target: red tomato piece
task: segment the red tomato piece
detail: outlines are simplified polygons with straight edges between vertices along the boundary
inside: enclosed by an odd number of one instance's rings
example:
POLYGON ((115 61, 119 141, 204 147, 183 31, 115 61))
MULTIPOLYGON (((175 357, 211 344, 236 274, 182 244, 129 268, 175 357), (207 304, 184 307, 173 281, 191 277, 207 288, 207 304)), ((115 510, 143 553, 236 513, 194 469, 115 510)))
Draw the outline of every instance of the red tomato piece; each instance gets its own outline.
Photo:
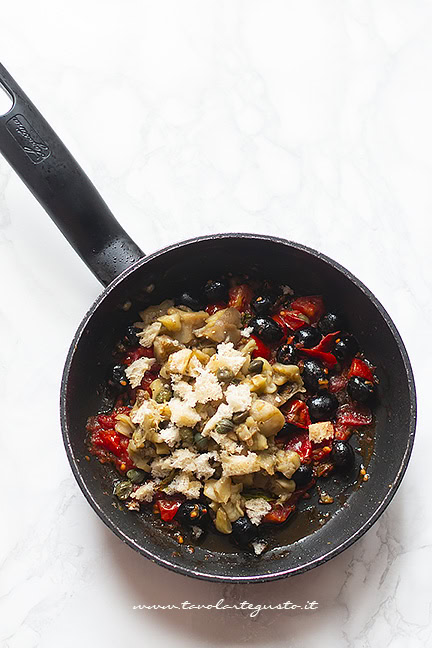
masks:
MULTIPOLYGON (((296 331, 301 328, 309 324, 309 319, 301 311, 289 310, 283 308, 276 314, 284 323, 287 328, 296 331)), ((279 320, 277 320, 279 324, 279 320)))
POLYGON ((296 508, 295 504, 272 504, 272 509, 264 516, 263 521, 265 523, 280 524, 286 521, 295 509, 296 508))
POLYGON ((299 350, 304 354, 308 356, 316 359, 324 363, 327 367, 332 368, 337 364, 337 359, 333 354, 317 350, 317 348, 310 349, 306 348, 300 348, 299 350))
POLYGON ((94 454, 104 461, 109 461, 115 464, 119 469, 126 470, 132 468, 133 464, 128 454, 128 447, 129 439, 119 434, 113 430, 100 430, 93 433, 90 440, 90 446, 93 454, 94 454))
POLYGON ((253 295, 253 291, 248 284, 242 284, 229 289, 229 299, 228 306, 233 307, 242 312, 251 312, 250 303, 252 299, 253 295))
POLYGON ((176 514, 182 503, 182 501, 177 499, 163 499, 161 498, 156 500, 156 504, 159 510, 162 521, 171 521, 176 514))
POLYGON ((348 374, 348 378, 353 376, 357 376, 369 381, 374 382, 374 375, 372 370, 367 363, 362 360, 358 358, 354 358, 350 367, 348 374))
POLYGON ((322 338, 318 345, 317 345, 313 348, 318 351, 325 352, 330 352, 333 346, 333 343, 336 338, 340 335, 340 331, 328 334, 322 338))
POLYGON ((295 425, 299 427, 306 428, 311 424, 311 420, 309 414, 308 408, 305 402, 298 399, 294 399, 288 403, 287 409, 285 409, 284 414, 286 422, 295 425))
POLYGON ((211 304, 210 304, 206 307, 206 311, 209 315, 213 315, 214 313, 227 307, 227 304, 223 302, 219 302, 211 304))
POLYGON ((114 429, 115 427, 115 418, 112 414, 110 415, 99 415, 96 417, 99 424, 103 429, 114 429))
POLYGON ((307 430, 303 430, 299 427, 299 432, 291 435, 287 436, 283 446, 284 449, 296 452, 300 457, 302 463, 310 461, 312 452, 312 445, 309 439, 309 434, 307 430))
POLYGON ((150 358, 155 356, 154 355, 152 348, 145 348, 140 346, 135 348, 128 350, 123 360, 123 364, 128 366, 138 359, 142 357, 146 357, 150 358))
POLYGON ((257 357, 261 357, 267 360, 269 360, 271 356, 271 349, 265 344, 256 336, 254 335, 249 336, 256 342, 257 346, 257 347, 252 353, 252 357, 256 358, 257 357))
POLYGON ((282 329, 284 332, 285 337, 287 334, 288 328, 286 322, 280 317, 282 316, 275 314, 277 315, 273 315, 272 318, 282 329))
POLYGON ((134 467, 129 457, 128 450, 129 439, 115 431, 116 418, 117 414, 127 412, 131 409, 126 406, 120 406, 114 409, 110 415, 101 414, 88 420, 87 429, 90 433, 89 444, 89 448, 92 454, 96 455, 102 463, 110 462, 115 464, 119 470, 124 471, 134 467))
POLYGON ((300 297, 294 300, 291 304, 291 309, 299 311, 308 317, 310 323, 314 323, 318 321, 324 313, 325 311, 324 303, 322 297, 317 295, 308 296, 300 297))
POLYGON ((118 456, 121 452, 121 446, 119 437, 120 435, 114 431, 103 431, 99 433, 99 441, 98 446, 100 444, 102 447, 116 456, 118 456))
POLYGON ((330 378, 329 383, 329 391, 332 393, 336 393, 341 391, 346 387, 347 381, 347 377, 343 374, 339 374, 341 375, 335 375, 330 378))
POLYGON ((147 371, 143 378, 140 385, 140 388, 146 391, 150 394, 151 394, 150 386, 151 384, 155 379, 155 375, 147 371))
POLYGON ((340 334, 339 330, 338 332, 328 334, 322 338, 318 345, 310 349, 301 347, 302 346, 298 347, 301 352, 308 356, 316 359, 324 363, 327 367, 332 368, 337 364, 337 359, 333 354, 329 352, 333 345, 333 340, 340 334))
POLYGON ((337 423, 345 425, 360 426, 368 425, 372 423, 372 414, 369 408, 363 405, 344 404, 338 408, 336 415, 337 423))

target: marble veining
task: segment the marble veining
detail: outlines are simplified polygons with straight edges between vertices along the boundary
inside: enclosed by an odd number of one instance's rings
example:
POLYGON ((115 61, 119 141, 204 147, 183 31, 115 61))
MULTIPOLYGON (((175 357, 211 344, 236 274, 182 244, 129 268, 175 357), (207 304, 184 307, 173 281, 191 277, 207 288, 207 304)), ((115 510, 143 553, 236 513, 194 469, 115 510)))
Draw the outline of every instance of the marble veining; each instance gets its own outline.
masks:
POLYGON ((318 248, 350 269, 377 295, 392 316, 407 346, 415 371, 420 408, 417 437, 410 466, 399 492, 381 519, 359 542, 326 565, 290 580, 252 586, 208 584, 170 573, 138 556, 110 534, 85 502, 71 474, 61 440, 58 416, 59 383, 68 345, 81 318, 101 288, 6 163, 0 159, 0 265, 2 280, 0 369, 2 401, 2 430, 0 441, 3 529, 0 540, 0 645, 10 648, 42 648, 113 645, 240 646, 329 646, 352 648, 425 648, 432 643, 431 597, 432 511, 428 494, 430 432, 423 403, 429 398, 428 344, 432 322, 430 253, 432 194, 432 3, 428 0, 341 0, 298 2, 282 0, 145 0, 77 2, 60 7, 54 0, 21 1, 19 20, 15 5, 2 6, 2 60, 75 154, 127 231, 146 252, 194 235, 223 231, 272 233, 318 248), (132 611, 133 604, 215 603, 222 598, 228 603, 320 602, 317 611, 262 611, 255 619, 240 611, 132 611))

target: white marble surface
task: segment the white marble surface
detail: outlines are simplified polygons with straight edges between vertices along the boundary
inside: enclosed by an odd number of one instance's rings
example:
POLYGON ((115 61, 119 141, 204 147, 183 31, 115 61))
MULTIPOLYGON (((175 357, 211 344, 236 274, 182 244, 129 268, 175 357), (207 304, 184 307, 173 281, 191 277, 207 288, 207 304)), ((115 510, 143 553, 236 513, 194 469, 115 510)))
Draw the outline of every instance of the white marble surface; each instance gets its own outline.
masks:
POLYGON ((10 648, 134 645, 217 646, 328 646, 418 648, 432 644, 432 509, 429 494, 431 433, 422 404, 431 398, 425 346, 431 335, 432 87, 432 2, 424 0, 340 0, 297 2, 289 0, 150 0, 53 2, 23 0, 1 6, 1 59, 62 136, 92 178, 124 226, 147 252, 192 235, 221 231, 253 231, 277 234, 318 248, 348 267, 370 287, 392 315, 407 345, 416 375, 420 409, 417 437, 412 460, 402 487, 384 516, 360 542, 327 565, 291 580, 256 586, 224 586, 192 581, 154 566, 131 551, 108 532, 84 500, 70 472, 59 432, 58 395, 63 362, 72 336, 84 313, 101 288, 7 165, 0 160, 0 263, 2 298, 0 309, 2 422, 0 439, 2 511, 0 598, 0 645, 10 648), (315 599, 321 604, 316 612, 264 612, 253 620, 239 612, 132 612, 133 603, 215 602, 223 596, 227 603, 247 599, 258 604, 315 599))

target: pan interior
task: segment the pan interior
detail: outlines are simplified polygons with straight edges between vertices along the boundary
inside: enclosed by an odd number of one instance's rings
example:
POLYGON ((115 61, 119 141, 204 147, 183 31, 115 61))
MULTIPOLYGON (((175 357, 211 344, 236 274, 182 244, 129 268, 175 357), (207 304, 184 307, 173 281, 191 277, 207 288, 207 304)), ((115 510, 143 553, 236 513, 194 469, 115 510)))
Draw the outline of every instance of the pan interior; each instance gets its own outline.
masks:
POLYGON ((404 472, 412 444, 415 419, 415 397, 409 361, 399 335, 383 309, 368 291, 348 273, 322 255, 278 239, 249 236, 224 235, 199 239, 174 246, 144 259, 109 287, 88 314, 78 332, 67 361, 62 392, 62 422, 66 446, 73 470, 84 493, 100 516, 121 538, 143 554, 186 574, 222 580, 261 580, 303 571, 341 551, 365 531, 389 502, 404 472), (134 321, 139 309, 200 285, 208 279, 228 272, 264 278, 291 286, 299 294, 323 294, 327 308, 341 311, 347 319, 348 330, 354 333, 367 356, 378 368, 380 400, 376 412, 377 421, 374 453, 369 466, 370 479, 359 488, 353 490, 342 506, 333 512, 326 523, 311 534, 291 544, 283 544, 284 533, 280 534, 281 544, 257 558, 227 545, 196 546, 194 553, 190 553, 158 527, 150 514, 137 515, 113 506, 113 499, 109 492, 110 477, 96 460, 86 461, 85 428, 87 417, 97 412, 101 404, 101 388, 107 369, 112 362, 111 354, 126 325, 134 321))

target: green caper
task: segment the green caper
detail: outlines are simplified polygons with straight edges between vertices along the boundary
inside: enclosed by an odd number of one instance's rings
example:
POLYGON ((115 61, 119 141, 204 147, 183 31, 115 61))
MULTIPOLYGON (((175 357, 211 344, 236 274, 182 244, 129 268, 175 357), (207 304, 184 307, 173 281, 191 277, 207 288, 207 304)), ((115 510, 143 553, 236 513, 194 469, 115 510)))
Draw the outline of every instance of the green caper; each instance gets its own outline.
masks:
POLYGON ((216 374, 219 381, 224 383, 228 383, 232 381, 234 377, 234 373, 228 368, 224 367, 217 369, 217 374, 216 374))
POLYGON ((215 431, 220 434, 226 434, 230 432, 234 429, 234 424, 230 419, 224 418, 219 421, 215 427, 215 431))
POLYGON ((172 395, 171 389, 167 386, 162 388, 155 398, 155 401, 159 404, 163 404, 161 403, 167 402, 171 399, 172 395))
POLYGON ((113 493, 121 500, 126 500, 131 494, 133 489, 133 485, 131 481, 127 480, 128 481, 122 481, 117 483, 114 488, 113 493))
POLYGON ((249 367, 248 372, 252 374, 257 374, 261 373, 264 365, 263 360, 257 358, 250 363, 249 367))
POLYGON ((185 443, 188 443, 192 444, 194 439, 192 429, 187 427, 182 427, 179 432, 181 440, 185 443))
POLYGON ((206 451, 208 447, 208 439, 201 434, 201 433, 197 432, 194 436, 194 440, 195 444, 200 451, 206 451))
POLYGON ((238 412, 233 415, 232 420, 235 425, 240 425, 240 424, 245 422, 249 415, 249 410, 245 410, 247 411, 238 412))
POLYGON ((136 484, 140 483, 146 478, 147 474, 145 471, 138 469, 131 469, 126 472, 127 476, 132 483, 136 484))
POLYGON ((175 469, 172 469, 168 475, 161 481, 158 487, 159 491, 167 487, 175 477, 176 471, 175 469))

